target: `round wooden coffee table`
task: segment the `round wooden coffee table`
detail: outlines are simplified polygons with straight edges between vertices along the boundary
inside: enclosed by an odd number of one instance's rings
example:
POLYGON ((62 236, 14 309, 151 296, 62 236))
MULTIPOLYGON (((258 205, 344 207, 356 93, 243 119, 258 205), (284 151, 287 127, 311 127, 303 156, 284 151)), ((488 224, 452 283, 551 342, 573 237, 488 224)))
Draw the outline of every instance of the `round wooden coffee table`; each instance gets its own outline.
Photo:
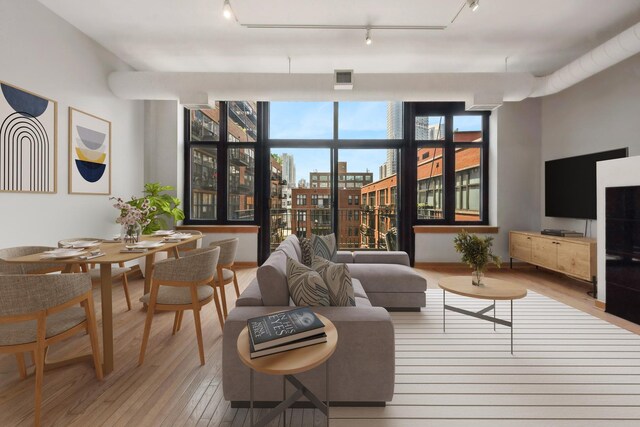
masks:
POLYGON ((500 279, 486 278, 483 279, 483 285, 477 286, 472 284, 471 274, 468 276, 453 276, 440 279, 439 283, 439 287, 443 289, 443 332, 446 332, 446 310, 448 310, 480 319, 493 322, 495 331, 495 323, 510 327, 511 337, 511 354, 513 354, 513 300, 524 298, 527 294, 527 289, 521 285, 500 279), (459 295, 478 299, 493 300, 493 304, 477 312, 473 312, 446 304, 446 291, 459 295), (511 321, 496 318, 495 312, 496 300, 510 300, 511 321), (493 309, 493 316, 488 316, 484 314, 493 309))
POLYGON ((243 328, 237 339, 237 351, 241 360, 250 370, 250 426, 263 426, 267 424, 298 400, 303 395, 326 415, 327 425, 329 425, 329 369, 328 360, 336 350, 338 335, 335 325, 328 318, 316 313, 316 316, 324 323, 327 342, 252 359, 250 355, 249 335, 247 327, 243 328), (254 392, 254 371, 271 375, 283 375, 283 402, 274 408, 254 424, 253 410, 254 392), (324 403, 302 384, 294 375, 306 372, 319 366, 325 362, 326 382, 326 403, 324 403), (286 381, 292 384, 297 390, 286 398, 286 381))

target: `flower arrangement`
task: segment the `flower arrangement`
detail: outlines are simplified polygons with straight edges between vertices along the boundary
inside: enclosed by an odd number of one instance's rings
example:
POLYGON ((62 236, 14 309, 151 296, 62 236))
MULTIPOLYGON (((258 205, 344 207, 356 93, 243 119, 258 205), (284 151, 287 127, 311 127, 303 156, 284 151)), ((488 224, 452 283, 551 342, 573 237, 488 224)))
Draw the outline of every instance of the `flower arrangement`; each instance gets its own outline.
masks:
POLYGON ((472 275, 472 283, 475 285, 482 285, 483 272, 488 264, 492 262, 499 268, 501 264, 500 257, 492 253, 492 246, 493 238, 488 236, 481 238, 474 234, 470 234, 463 229, 454 239, 454 245, 457 252, 462 253, 462 261, 468 264, 474 271, 472 275))
POLYGON ((120 211, 120 215, 116 219, 116 223, 122 224, 122 238, 128 243, 134 243, 138 242, 143 227, 146 227, 151 221, 151 213, 157 209, 145 198, 139 200, 134 197, 127 203, 121 198, 112 197, 111 200, 116 200, 114 207, 120 211))

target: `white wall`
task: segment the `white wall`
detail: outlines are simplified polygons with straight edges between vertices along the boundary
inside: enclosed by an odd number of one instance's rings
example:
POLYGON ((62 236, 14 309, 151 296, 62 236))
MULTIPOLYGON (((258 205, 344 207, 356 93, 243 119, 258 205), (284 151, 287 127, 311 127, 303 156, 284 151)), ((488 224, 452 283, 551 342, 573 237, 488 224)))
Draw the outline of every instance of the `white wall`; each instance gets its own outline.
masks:
MULTIPOLYGON (((637 116, 640 109, 640 54, 629 59, 582 82, 558 94, 542 98, 542 161, 540 165, 541 177, 541 222, 543 228, 560 228, 584 231, 585 220, 579 220, 545 217, 544 212, 544 161, 554 159, 628 147, 630 156, 640 155, 640 121, 637 116)), ((596 228, 592 225, 591 236, 596 228)))
POLYGON ((126 101, 115 97, 107 87, 107 75, 114 70, 131 70, 127 65, 66 22, 34 0, 9 1, 0 0, 0 80, 58 101, 58 153, 57 194, 0 193, 1 210, 0 217, 0 247, 38 244, 55 245, 59 239, 78 236, 108 236, 121 231, 114 221, 117 213, 106 196, 68 194, 68 107, 71 106, 96 115, 112 122, 112 194, 128 198, 142 189, 143 177, 142 165, 143 147, 143 107, 141 101, 126 101))
MULTIPOLYGON (((509 251, 508 236, 509 230, 538 230, 540 226, 539 218, 540 166, 540 99, 529 99, 521 102, 508 102, 492 113, 490 123, 490 154, 489 164, 490 186, 489 193, 490 225, 500 227, 499 233, 490 235, 494 238, 494 252, 507 261, 509 251)), ((460 256, 453 247, 454 234, 416 234, 415 262, 460 262, 460 256)))
POLYGON ((597 250, 598 286, 598 300, 606 302, 606 229, 605 225, 606 213, 606 188, 611 187, 634 186, 640 185, 640 156, 636 156, 628 158, 613 160, 597 163, 597 217, 598 221, 597 234, 598 245, 597 250))

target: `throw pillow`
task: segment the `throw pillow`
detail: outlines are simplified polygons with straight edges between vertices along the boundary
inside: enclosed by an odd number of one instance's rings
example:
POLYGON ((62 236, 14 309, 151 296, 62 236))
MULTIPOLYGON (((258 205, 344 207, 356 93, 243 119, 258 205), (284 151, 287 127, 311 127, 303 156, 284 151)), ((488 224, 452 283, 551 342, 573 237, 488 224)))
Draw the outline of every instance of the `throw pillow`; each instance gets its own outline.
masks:
POLYGON ((327 287, 319 273, 290 258, 287 258, 287 282, 292 300, 296 306, 330 306, 329 293, 327 287))
POLYGON ((313 259, 313 251, 311 243, 311 240, 305 237, 301 237, 299 240, 301 251, 301 263, 307 267, 311 267, 313 259))
POLYGON ((333 306, 355 306, 355 298, 353 285, 349 270, 346 264, 341 264, 333 263, 323 258, 317 256, 313 258, 312 269, 319 273, 328 288, 330 305, 333 306))
POLYGON ((312 235, 311 242, 314 254, 315 255, 323 258, 330 261, 337 261, 337 246, 335 236, 332 232, 331 234, 325 235, 324 236, 312 235))

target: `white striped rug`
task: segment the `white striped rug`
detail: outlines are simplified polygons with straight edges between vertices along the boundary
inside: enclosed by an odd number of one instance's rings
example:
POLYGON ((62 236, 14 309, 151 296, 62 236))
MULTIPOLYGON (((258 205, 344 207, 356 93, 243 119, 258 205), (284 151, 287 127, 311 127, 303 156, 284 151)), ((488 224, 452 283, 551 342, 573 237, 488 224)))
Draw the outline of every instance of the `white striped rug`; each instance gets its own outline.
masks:
MULTIPOLYGON (((640 426, 640 337, 630 332, 539 294, 530 291, 526 298, 514 302, 514 355, 510 355, 509 328, 499 325, 494 333, 492 323, 447 311, 447 333, 442 332, 442 290, 428 289, 427 306, 421 313, 392 313, 396 334, 396 382, 394 399, 385 408, 332 408, 331 425, 335 427, 438 426, 566 426, 619 425, 640 426)), ((476 311, 491 303, 458 296, 447 293, 447 304, 476 311)), ((509 320, 509 301, 497 301, 497 316, 509 320)))

